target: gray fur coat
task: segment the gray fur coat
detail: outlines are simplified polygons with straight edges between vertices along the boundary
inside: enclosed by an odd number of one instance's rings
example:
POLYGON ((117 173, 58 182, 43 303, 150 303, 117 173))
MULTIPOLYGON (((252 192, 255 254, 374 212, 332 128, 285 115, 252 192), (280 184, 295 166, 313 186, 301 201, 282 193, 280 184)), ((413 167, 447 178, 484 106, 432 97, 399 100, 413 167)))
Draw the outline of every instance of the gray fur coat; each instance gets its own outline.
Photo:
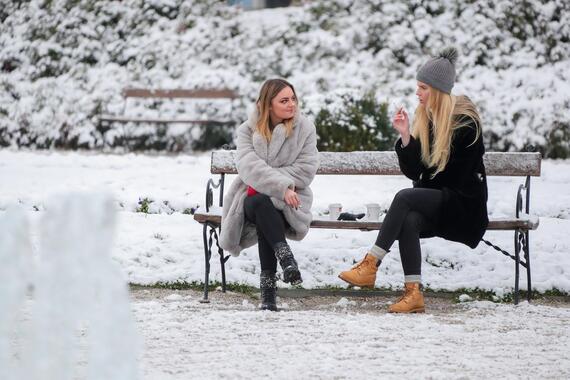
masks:
POLYGON ((308 232, 312 217, 311 210, 313 195, 309 186, 313 179, 319 166, 315 126, 304 116, 297 113, 291 135, 287 138, 284 124, 278 124, 274 129, 269 144, 255 129, 258 115, 255 110, 247 121, 237 129, 237 146, 236 163, 238 175, 232 183, 224 199, 221 227, 220 246, 236 257, 244 249, 252 246, 257 243, 256 226, 245 219, 244 206, 248 184, 260 193, 270 196, 273 204, 277 209, 282 211, 290 227, 286 232, 286 237, 293 240, 302 240, 308 232), (287 188, 294 189, 298 194, 302 207, 295 210, 283 201, 287 188))

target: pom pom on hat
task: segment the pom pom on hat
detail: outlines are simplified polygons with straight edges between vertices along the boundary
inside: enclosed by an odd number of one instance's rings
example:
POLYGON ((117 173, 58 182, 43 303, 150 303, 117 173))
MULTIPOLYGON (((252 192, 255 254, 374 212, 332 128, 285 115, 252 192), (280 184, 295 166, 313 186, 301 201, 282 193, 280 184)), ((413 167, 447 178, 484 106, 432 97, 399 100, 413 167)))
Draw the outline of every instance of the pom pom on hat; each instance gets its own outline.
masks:
POLYGON ((437 57, 432 58, 422 65, 418 71, 416 77, 417 80, 425 83, 445 93, 450 94, 454 84, 456 74, 455 69, 455 65, 458 55, 457 49, 453 47, 447 47, 440 51, 437 57))
POLYGON ((454 47, 447 47, 440 51, 439 55, 438 56, 445 59, 449 60, 451 64, 455 65, 458 56, 458 52, 456 48, 454 47))

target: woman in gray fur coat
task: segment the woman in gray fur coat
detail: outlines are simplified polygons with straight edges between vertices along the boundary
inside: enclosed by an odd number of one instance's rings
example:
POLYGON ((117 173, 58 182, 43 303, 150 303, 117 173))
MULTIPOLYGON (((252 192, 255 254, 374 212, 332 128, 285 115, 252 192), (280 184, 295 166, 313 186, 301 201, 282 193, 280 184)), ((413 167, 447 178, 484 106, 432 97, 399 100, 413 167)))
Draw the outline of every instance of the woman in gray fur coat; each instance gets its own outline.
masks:
POLYGON ((239 255, 240 251, 258 243, 261 270, 260 275, 261 309, 276 311, 276 271, 278 260, 283 272, 283 281, 294 285, 303 282, 297 264, 285 237, 299 241, 307 235, 312 218, 311 210, 313 195, 310 186, 319 166, 315 127, 307 118, 299 113, 297 97, 293 85, 282 79, 269 79, 262 85, 254 113, 237 129, 237 148, 236 163, 238 174, 224 199, 221 228, 220 247, 234 255, 239 255))

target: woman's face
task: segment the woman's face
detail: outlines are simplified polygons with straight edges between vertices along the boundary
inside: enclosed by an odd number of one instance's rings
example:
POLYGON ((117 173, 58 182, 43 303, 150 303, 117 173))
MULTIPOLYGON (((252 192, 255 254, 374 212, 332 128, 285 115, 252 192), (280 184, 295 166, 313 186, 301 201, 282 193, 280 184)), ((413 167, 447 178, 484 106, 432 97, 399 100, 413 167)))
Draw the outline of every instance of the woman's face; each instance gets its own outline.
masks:
POLYGON ((427 106, 430 94, 430 87, 426 84, 424 82, 418 81, 417 83, 417 87, 416 94, 419 100, 420 104, 424 106, 424 107, 427 106))
POLYGON ((295 114, 297 106, 297 99, 293 91, 290 87, 284 87, 271 101, 270 112, 270 116, 272 120, 283 120, 292 118, 295 114))

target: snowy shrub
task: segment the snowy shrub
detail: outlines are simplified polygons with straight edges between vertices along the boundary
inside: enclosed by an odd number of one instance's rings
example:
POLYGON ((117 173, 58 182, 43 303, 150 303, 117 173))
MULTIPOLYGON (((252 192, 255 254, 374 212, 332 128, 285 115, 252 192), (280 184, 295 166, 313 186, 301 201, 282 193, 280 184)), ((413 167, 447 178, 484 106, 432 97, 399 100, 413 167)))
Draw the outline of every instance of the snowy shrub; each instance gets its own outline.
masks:
POLYGON ((411 112, 417 101, 414 94, 416 70, 425 59, 447 45, 455 45, 460 51, 455 92, 469 95, 481 110, 485 142, 489 150, 524 150, 532 144, 550 157, 564 157, 568 143, 570 84, 570 3, 566 0, 459 0, 395 2, 391 0, 315 0, 298 7, 245 12, 220 0, 30 0, 5 3, 0 9, 0 145, 36 148, 96 149, 121 148, 184 150, 218 145, 205 132, 201 144, 200 135, 154 131, 147 128, 125 128, 128 136, 119 128, 105 130, 98 127, 98 114, 121 114, 123 110, 122 90, 127 87, 156 88, 231 88, 241 95, 230 113, 217 106, 201 109, 191 105, 173 106, 167 102, 142 105, 127 109, 138 117, 153 116, 232 120, 236 125, 246 119, 247 106, 254 102, 262 81, 274 77, 284 77, 293 83, 302 98, 308 100, 315 115, 323 108, 335 113, 325 102, 338 88, 380 94, 390 103, 394 98, 403 99, 411 112))
POLYGON ((325 100, 325 106, 315 115, 315 122, 318 138, 317 146, 320 151, 355 151, 392 150, 395 139, 395 134, 387 114, 387 104, 377 102, 372 92, 361 96, 355 93, 345 93, 343 94, 335 94, 325 100))
POLYGON ((112 148, 123 148, 128 151, 157 151, 178 152, 186 150, 192 142, 192 138, 188 129, 178 130, 172 131, 166 124, 158 124, 146 123, 142 124, 130 123, 114 126, 103 133, 106 140, 105 145, 112 148))
POLYGON ((547 139, 548 143, 545 147, 539 147, 544 156, 555 158, 561 158, 563 159, 570 158, 570 123, 555 123, 555 124, 549 135, 547 139))
POLYGON ((192 148, 198 151, 209 150, 224 147, 224 146, 233 147, 233 137, 234 125, 218 124, 211 123, 209 124, 201 125, 200 130, 199 137, 192 141, 192 148))

